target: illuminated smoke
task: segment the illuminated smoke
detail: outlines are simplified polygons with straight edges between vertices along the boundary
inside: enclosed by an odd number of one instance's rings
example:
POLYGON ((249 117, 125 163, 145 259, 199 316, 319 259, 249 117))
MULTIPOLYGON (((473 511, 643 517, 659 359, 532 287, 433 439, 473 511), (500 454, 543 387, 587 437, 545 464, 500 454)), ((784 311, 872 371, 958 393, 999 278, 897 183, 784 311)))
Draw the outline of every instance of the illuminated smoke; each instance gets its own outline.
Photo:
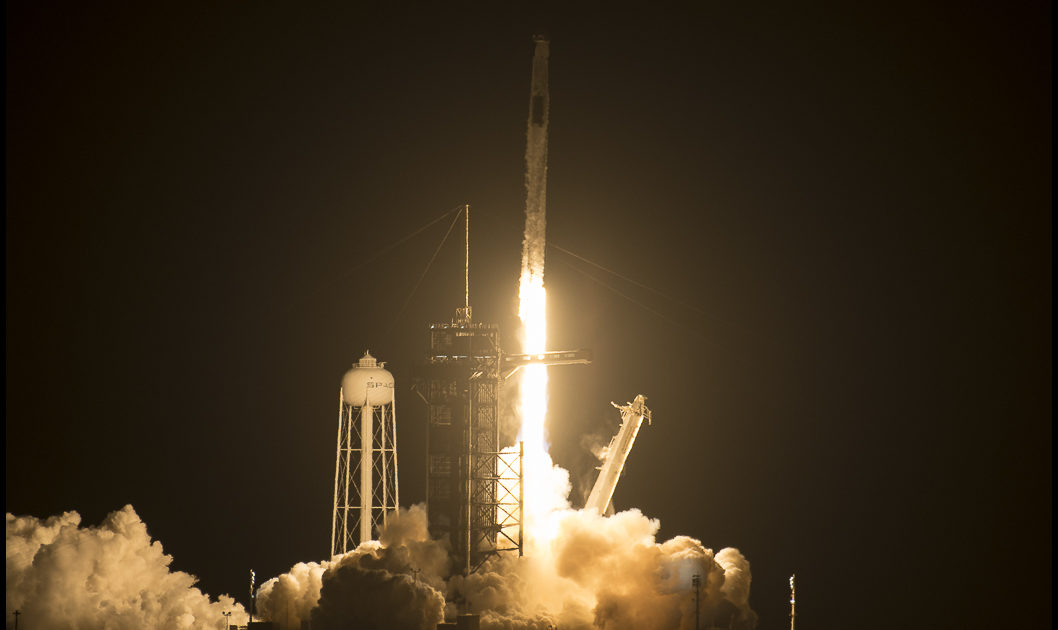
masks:
POLYGON ((262 585, 257 606, 262 617, 279 623, 281 630, 299 630, 303 621, 310 619, 314 630, 342 627, 431 628, 444 612, 449 618, 468 609, 480 615, 483 630, 561 628, 571 630, 652 628, 662 630, 689 630, 694 627, 694 593, 690 585, 693 574, 702 576, 700 603, 702 627, 714 625, 745 630, 755 627, 756 615, 748 608, 749 564, 736 549, 725 549, 715 554, 696 540, 682 535, 659 544, 655 538, 660 523, 632 509, 606 518, 592 511, 556 510, 550 514, 554 534, 537 555, 522 557, 507 555, 493 558, 470 576, 451 575, 446 544, 428 539, 424 508, 417 506, 400 512, 378 540, 364 544, 356 550, 321 563, 297 564, 291 571, 262 585))
POLYGON ((450 571, 449 549, 439 542, 429 540, 425 509, 421 505, 402 510, 390 519, 379 540, 363 543, 355 550, 320 563, 298 563, 289 572, 263 583, 258 595, 258 612, 264 618, 277 623, 284 630, 297 630, 308 620, 314 630, 355 627, 377 627, 414 630, 433 630, 443 618, 445 607, 445 579, 450 571))
POLYGON ((606 518, 589 511, 565 510, 555 513, 556 531, 549 547, 536 557, 500 557, 486 564, 482 571, 466 577, 457 576, 450 579, 450 590, 464 597, 473 611, 482 611, 481 628, 540 628, 555 627, 586 630, 592 628, 620 629, 649 628, 683 630, 694 628, 694 594, 690 587, 692 575, 702 575, 701 612, 702 624, 747 629, 755 626, 756 617, 744 600, 736 603, 727 596, 728 591, 748 594, 750 576, 747 563, 736 549, 726 549, 715 555, 697 540, 683 536, 658 544, 655 539, 659 523, 632 509, 606 518))
POLYGON ((289 572, 265 582, 258 592, 257 613, 260 617, 277 623, 283 628, 300 628, 303 620, 310 620, 312 610, 319 602, 321 596, 323 573, 331 567, 331 562, 325 561, 321 563, 312 562, 296 564, 289 572))
POLYGON ((443 620, 444 598, 440 592, 404 573, 394 573, 384 567, 388 566, 386 560, 371 554, 343 558, 324 574, 320 600, 317 608, 311 613, 311 627, 315 630, 344 630, 351 627, 382 628, 397 630, 432 630, 443 620))
POLYGON ((749 612, 748 600, 750 591, 750 574, 749 563, 737 549, 725 548, 716 554, 715 560, 724 570, 725 580, 721 590, 725 598, 740 610, 749 612))
POLYGON ((225 618, 221 613, 231 611, 231 623, 246 624, 247 616, 243 607, 224 594, 215 603, 194 586, 196 578, 186 573, 170 571, 171 556, 164 554, 161 543, 150 539, 146 527, 130 505, 109 515, 99 527, 81 527, 79 513, 69 512, 43 520, 33 517, 7 515, 6 545, 7 561, 7 609, 22 611, 21 623, 28 628, 105 628, 112 630, 223 628, 225 618))

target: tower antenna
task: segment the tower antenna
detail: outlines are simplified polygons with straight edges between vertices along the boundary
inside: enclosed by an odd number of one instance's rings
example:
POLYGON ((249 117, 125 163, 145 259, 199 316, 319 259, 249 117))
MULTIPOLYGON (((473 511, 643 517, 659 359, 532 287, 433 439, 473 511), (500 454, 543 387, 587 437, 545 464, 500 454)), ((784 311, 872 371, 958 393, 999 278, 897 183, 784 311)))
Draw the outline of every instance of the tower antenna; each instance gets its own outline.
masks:
POLYGON ((465 213, 465 224, 466 228, 465 233, 465 306, 467 309, 469 320, 469 311, 470 307, 469 300, 469 255, 470 251, 469 246, 469 215, 470 209, 469 204, 466 204, 464 209, 465 213))
POLYGON ((469 214, 470 208, 469 204, 465 204, 461 212, 465 214, 465 249, 464 282, 465 280, 464 307, 456 308, 456 318, 454 321, 463 325, 469 325, 471 322, 471 315, 472 311, 469 300, 469 255, 470 251, 469 242, 469 214))

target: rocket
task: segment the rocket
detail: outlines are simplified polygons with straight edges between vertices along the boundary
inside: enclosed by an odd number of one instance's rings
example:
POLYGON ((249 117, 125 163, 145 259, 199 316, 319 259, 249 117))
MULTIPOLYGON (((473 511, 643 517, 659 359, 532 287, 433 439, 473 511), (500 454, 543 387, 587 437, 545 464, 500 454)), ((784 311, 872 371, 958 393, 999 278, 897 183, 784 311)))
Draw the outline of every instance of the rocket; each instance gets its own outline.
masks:
POLYGON ((549 42, 544 36, 534 36, 535 48, 532 69, 530 109, 530 116, 529 120, 530 132, 534 126, 543 130, 546 137, 549 103, 548 78, 549 42))
POLYGON ((549 40, 545 37, 536 35, 532 70, 526 152, 526 228, 523 246, 523 270, 539 277, 543 277, 546 227, 547 158, 548 144, 549 96, 548 67, 549 59, 549 40))

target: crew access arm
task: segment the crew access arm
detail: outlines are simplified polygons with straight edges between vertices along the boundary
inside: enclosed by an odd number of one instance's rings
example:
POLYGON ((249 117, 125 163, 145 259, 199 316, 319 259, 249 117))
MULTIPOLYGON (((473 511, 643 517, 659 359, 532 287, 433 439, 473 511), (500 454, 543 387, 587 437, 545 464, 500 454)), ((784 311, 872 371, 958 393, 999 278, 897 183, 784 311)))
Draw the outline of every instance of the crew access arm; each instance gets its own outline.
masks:
POLYGON ((632 403, 624 405, 611 404, 621 412, 622 423, 618 432, 609 445, 598 477, 585 504, 586 509, 593 508, 600 514, 604 514, 609 504, 628 455, 644 419, 651 423, 651 412, 645 405, 646 396, 637 395, 632 403))

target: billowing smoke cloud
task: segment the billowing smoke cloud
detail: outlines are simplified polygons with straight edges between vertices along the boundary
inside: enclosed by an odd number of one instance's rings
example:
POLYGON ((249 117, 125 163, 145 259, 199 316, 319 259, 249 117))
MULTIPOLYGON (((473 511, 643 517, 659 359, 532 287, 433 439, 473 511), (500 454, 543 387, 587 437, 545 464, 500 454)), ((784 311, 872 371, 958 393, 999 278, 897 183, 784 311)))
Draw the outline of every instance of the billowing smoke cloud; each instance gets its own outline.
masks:
POLYGON ((264 583, 258 592, 256 608, 258 616, 275 622, 284 628, 300 628, 302 620, 310 620, 312 611, 320 601, 324 573, 330 568, 331 563, 326 561, 321 563, 298 563, 287 573, 264 583))
POLYGON ((694 628, 695 607, 691 576, 701 575, 700 620, 707 625, 741 628, 754 628, 756 619, 744 597, 736 601, 727 594, 748 595, 750 575, 747 562, 736 549, 724 549, 716 557, 698 541, 682 535, 660 544, 654 540, 660 524, 634 509, 605 518, 592 511, 567 510, 554 514, 556 531, 550 547, 535 557, 497 559, 475 575, 450 579, 450 595, 462 596, 472 610, 482 612, 482 628, 545 628, 551 626, 574 629, 605 628, 609 629, 642 628, 677 629, 694 628))
POLYGON ((105 628, 113 630, 224 628, 224 612, 232 612, 231 622, 245 624, 248 618, 243 607, 224 594, 214 602, 194 586, 196 578, 186 573, 170 571, 171 556, 164 554, 161 543, 152 539, 131 505, 109 515, 99 527, 81 527, 79 513, 69 512, 43 520, 34 517, 7 515, 6 551, 7 609, 22 611, 21 623, 32 628, 105 628))
POLYGON ((432 630, 443 620, 445 604, 445 581, 450 569, 449 550, 444 544, 429 539, 425 508, 414 506, 391 519, 380 540, 362 544, 356 550, 320 563, 299 563, 289 572, 263 583, 258 595, 258 612, 262 617, 278 623, 281 628, 299 629, 304 621, 310 621, 313 630, 325 630, 351 627, 432 630))
POLYGON ((382 558, 367 554, 358 557, 346 558, 324 574, 320 603, 311 613, 312 628, 320 630, 343 630, 351 627, 366 628, 391 628, 395 630, 432 630, 443 619, 444 599, 440 592, 407 574, 391 572, 385 568, 371 568, 377 563, 383 565, 389 564, 382 558), (352 627, 349 621, 356 621, 352 627))
POLYGON ((633 509, 606 518, 592 511, 560 510, 551 515, 549 544, 530 557, 507 555, 494 558, 470 576, 451 575, 446 544, 428 538, 424 508, 417 506, 400 512, 377 542, 365 543, 356 550, 327 562, 296 565, 290 572, 263 584, 257 610, 285 630, 297 630, 306 619, 314 630, 344 627, 382 627, 432 630, 440 620, 468 610, 481 615, 481 627, 487 630, 531 630, 558 627, 571 630, 647 628, 689 630, 695 627, 695 598, 691 577, 700 575, 699 616, 702 627, 716 626, 749 629, 756 626, 756 616, 749 608, 750 565, 736 549, 725 549, 716 554, 696 540, 682 535, 660 544, 655 539, 660 523, 633 509))
MULTIPOLYGON (((756 615, 748 608, 750 573, 748 561, 735 549, 724 549, 715 554, 693 538, 680 536, 659 544, 655 539, 660 523, 632 509, 607 518, 590 511, 563 509, 550 515, 548 545, 533 556, 497 556, 474 574, 452 576, 447 542, 429 539, 423 506, 400 511, 379 538, 330 561, 297 564, 288 572, 261 585, 257 612, 286 630, 299 630, 307 620, 314 630, 354 627, 432 630, 443 619, 468 610, 480 614, 482 629, 510 629, 664 628, 687 630, 694 627, 695 605, 691 577, 701 575, 700 618, 702 625, 748 629, 756 626, 756 615)), ((223 628, 225 611, 232 611, 232 623, 245 623, 248 615, 226 594, 214 602, 194 587, 194 576, 169 570, 171 560, 130 506, 110 514, 99 527, 82 528, 76 511, 45 520, 7 515, 7 604, 35 627, 103 627, 116 630, 141 629, 223 628)))

